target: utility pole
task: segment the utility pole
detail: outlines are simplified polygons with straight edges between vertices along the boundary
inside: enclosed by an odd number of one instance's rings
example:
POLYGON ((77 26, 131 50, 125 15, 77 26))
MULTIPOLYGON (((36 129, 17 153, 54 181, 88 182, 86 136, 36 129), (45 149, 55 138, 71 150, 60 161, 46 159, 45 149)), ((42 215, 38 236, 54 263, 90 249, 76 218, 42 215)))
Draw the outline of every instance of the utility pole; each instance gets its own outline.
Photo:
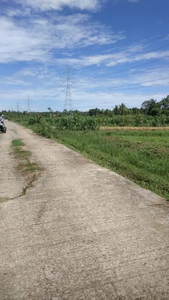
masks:
POLYGON ((31 111, 30 102, 30 98, 28 94, 27 107, 27 112, 30 113, 31 111))
POLYGON ((19 112, 19 102, 17 102, 17 112, 19 112))
POLYGON ((71 87, 72 81, 72 70, 70 66, 66 66, 66 81, 65 79, 66 85, 65 95, 64 110, 71 111, 72 111, 73 107, 72 102, 71 87))

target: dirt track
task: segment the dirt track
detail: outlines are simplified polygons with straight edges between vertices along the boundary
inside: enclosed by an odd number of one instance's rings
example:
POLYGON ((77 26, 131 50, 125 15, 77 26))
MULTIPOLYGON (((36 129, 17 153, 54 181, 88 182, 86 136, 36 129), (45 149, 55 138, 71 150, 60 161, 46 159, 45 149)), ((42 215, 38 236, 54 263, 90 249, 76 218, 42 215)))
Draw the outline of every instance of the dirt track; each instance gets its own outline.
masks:
POLYGON ((15 169, 15 160, 9 153, 12 139, 21 138, 32 153, 32 158, 45 169, 33 188, 28 189, 26 195, 0 204, 0 299, 15 300, 97 300, 136 299, 169 300, 169 205, 163 199, 148 191, 143 189, 120 176, 89 161, 80 155, 53 141, 37 136, 30 131, 10 122, 7 123, 8 130, 7 134, 0 135, 0 166, 1 170, 0 185, 0 199, 15 197, 20 194, 25 184, 24 179, 19 177, 15 169))
POLYGON ((122 126, 101 126, 100 129, 104 131, 161 131, 159 130, 165 131, 169 131, 169 127, 138 127, 134 126, 136 127, 122 126))

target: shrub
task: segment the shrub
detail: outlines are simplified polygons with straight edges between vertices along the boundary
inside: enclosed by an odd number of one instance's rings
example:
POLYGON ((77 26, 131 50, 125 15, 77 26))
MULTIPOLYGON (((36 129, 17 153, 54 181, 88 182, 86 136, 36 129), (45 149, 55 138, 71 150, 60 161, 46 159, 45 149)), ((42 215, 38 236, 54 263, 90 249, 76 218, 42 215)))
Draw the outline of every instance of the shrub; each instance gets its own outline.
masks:
POLYGON ((36 119, 34 117, 30 117, 32 118, 29 118, 28 123, 28 125, 32 125, 36 123, 36 119))
POLYGON ((41 123, 42 117, 37 115, 36 117, 36 115, 34 116, 29 118, 28 121, 28 125, 33 125, 37 123, 37 124, 41 123))
POLYGON ((68 116, 66 117, 62 117, 58 119, 57 124, 57 128, 61 130, 81 130, 98 130, 99 128, 99 123, 97 119, 90 117, 86 117, 72 116, 68 116))

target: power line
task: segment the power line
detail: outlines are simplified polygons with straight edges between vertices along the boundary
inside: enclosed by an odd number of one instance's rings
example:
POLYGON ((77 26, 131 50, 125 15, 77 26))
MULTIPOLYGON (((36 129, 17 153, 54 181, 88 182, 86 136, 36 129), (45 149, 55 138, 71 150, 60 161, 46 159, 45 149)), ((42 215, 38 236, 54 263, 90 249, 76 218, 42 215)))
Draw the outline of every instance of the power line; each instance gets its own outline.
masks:
MULTIPOLYGON (((138 68, 139 67, 144 66, 155 63, 161 60, 162 59, 164 58, 162 57, 158 58, 149 58, 151 59, 155 59, 155 61, 150 61, 139 64, 135 66, 134 67, 134 68, 138 68)), ((130 71, 131 69, 131 67, 127 68, 125 68, 125 69, 114 72, 110 71, 111 72, 105 72, 106 75, 115 75, 126 71, 130 71)), ((153 52, 158 50, 163 49, 169 46, 169 44, 167 44, 151 50, 143 54, 146 55, 153 52)), ((168 34, 166 34, 164 35, 159 37, 156 39, 165 38, 163 37, 168 36, 168 34)), ((133 63, 136 61, 130 61, 127 63, 133 63)), ((84 69, 88 67, 83 67, 85 68, 81 68, 84 69)), ((169 56, 168 54, 167 59, 169 56)), ((141 59, 143 60, 146 58, 141 59)), ((126 76, 125 74, 124 76, 126 76)))
MULTIPOLYGON (((142 66, 144 66, 156 63, 162 59, 161 57, 159 58, 154 61, 145 62, 138 65, 134 66, 134 69, 136 69, 142 66)), ((105 75, 114 75, 119 74, 126 71, 130 71, 131 70, 131 66, 130 68, 128 68, 115 72, 110 72, 112 73, 108 72, 109 73, 105 72, 105 75)), ((159 47, 150 51, 145 53, 145 55, 157 50, 164 48, 169 46, 169 44, 167 44, 167 45, 159 47)), ((137 71, 130 73, 132 74, 128 74, 129 75, 135 75, 143 72, 144 71, 139 71, 135 70, 137 71)), ((119 78, 125 77, 128 75, 126 74, 124 74, 119 78)), ((104 86, 105 84, 104 82, 99 85, 100 86, 104 86)), ((159 37, 160 38, 167 36, 169 34, 159 37)), ((150 70, 154 68, 152 68, 147 69, 150 70)), ((167 59, 169 56, 168 54, 167 59)), ((162 66, 164 66, 163 64, 162 66)))
MULTIPOLYGON (((58 83, 58 79, 56 80, 52 83, 53 84, 49 86, 46 90, 52 89, 50 88, 53 87, 56 83, 57 81, 58 83)), ((62 85, 64 84, 61 84, 58 88, 62 85)), ((60 78, 61 78, 61 77, 60 76, 60 78)))
MULTIPOLYGON (((169 46, 169 44, 168 44, 164 46, 162 46, 160 47, 152 50, 145 53, 143 54, 146 55, 153 52, 163 48, 165 48, 169 46)), ((114 72, 109 73, 113 75, 117 74, 127 71, 129 71, 131 68, 132 67, 128 68, 114 72)), ((148 62, 142 63, 135 66, 134 68, 138 68, 138 67, 154 63, 154 61, 150 61, 148 62)), ((156 59, 155 63, 163 58, 161 57, 157 59, 156 59)), ((108 74, 110 74, 106 72, 106 76, 108 74)), ((133 62, 135 61, 130 61, 133 62)))
MULTIPOLYGON (((128 76, 130 75, 134 75, 145 72, 145 71, 134 71, 136 72, 129 73, 128 76)), ((126 74, 125 74, 121 76, 119 77, 121 78, 126 77, 126 74)), ((152 70, 155 68, 150 68, 146 69, 146 71, 148 70, 152 70)), ((160 66, 158 67, 162 67, 166 65, 164 64, 160 66)), ((167 57, 169 57, 168 55, 167 57)), ((161 60, 160 58, 159 60, 161 60)), ((131 69, 130 68, 130 70, 131 70, 131 69)))
MULTIPOLYGON (((142 71, 137 71, 136 69, 136 71, 129 74, 124 74, 121 76, 119 78, 120 79, 127 76, 131 75, 135 75, 144 72, 142 71)), ((152 61, 150 62, 145 63, 135 66, 135 69, 141 66, 142 66, 154 63, 161 60, 161 59, 160 57, 157 61, 156 59, 156 62, 152 61)), ((110 73, 113 75, 119 73, 123 72, 122 71, 121 69, 121 71, 113 73, 110 73)), ((130 68, 124 70, 128 71, 126 70, 130 71, 132 69, 130 68)), ((99 85, 102 86, 106 83, 102 83, 102 84, 99 85)), ((111 75, 108 73, 106 73, 106 75, 111 75)), ((117 78, 119 77, 115 77, 115 79, 119 79, 117 78)), ((146 70, 150 70, 152 69, 148 69, 146 70)), ((166 57, 169 58, 169 56, 166 57)), ((162 66, 164 66, 163 64, 162 66)))
MULTIPOLYGON (((141 71, 135 71, 129 74, 128 73, 129 77, 131 74, 131 76, 134 75, 141 73, 143 73, 143 70, 139 70, 141 71)), ((80 80, 75 81, 77 82, 84 83, 88 83, 86 81, 82 80, 78 79, 80 80)), ((147 67, 146 72, 152 70, 154 70, 154 66, 153 68, 151 67, 152 68, 148 68, 147 67)), ((121 79, 122 77, 126 77, 126 73, 125 75, 121 76, 118 78, 118 77, 114 79, 121 79)), ((99 87, 105 84, 106 83, 99 83, 99 87)), ((161 68, 167 65, 165 64, 159 66, 157 67, 161 67, 161 68)), ((112 79, 111 77, 110 80, 112 79)))
MULTIPOLYGON (((46 97, 51 94, 55 91, 61 87, 63 87, 63 84, 61 84, 61 85, 55 88, 51 91, 45 94, 39 95, 43 98, 46 97)), ((62 90, 61 93, 63 92, 62 90)))
MULTIPOLYGON (((139 86, 141 87, 129 88, 123 88, 119 90, 121 91, 125 90, 123 91, 130 90, 136 90, 146 88, 151 88, 152 86, 139 86)), ((153 85, 154 86, 152 87, 158 86, 162 86, 160 84, 157 84, 153 85)), ((166 85, 169 85, 169 83, 168 81, 166 85)))
MULTIPOLYGON (((150 88, 153 86, 148 85, 150 86, 141 86, 137 87, 119 86, 113 88, 109 88, 102 91, 103 93, 108 92, 112 92, 117 90, 119 91, 128 90, 136 90, 146 88, 150 88), (119 88, 121 90, 118 90, 119 88)), ((157 79, 152 81, 146 82, 148 83, 155 82, 159 81, 157 79)), ((159 84, 154 84, 153 87, 157 86, 161 86, 160 82, 159 84)), ((84 92, 76 91, 76 94, 80 94, 84 92)), ((163 80, 168 79, 168 77, 166 78, 160 79, 163 80)), ((169 82, 167 82, 166 85, 169 85, 169 82)), ((90 91, 89 93, 91 93, 90 91)))
POLYGON ((169 33, 165 34, 164 34, 160 36, 158 36, 152 39, 150 39, 150 43, 155 42, 153 41, 161 40, 168 36, 169 36, 169 33))
MULTIPOLYGON (((164 58, 162 57, 155 59, 155 61, 150 61, 139 64, 135 66, 134 65, 134 69, 144 66, 156 63, 162 59, 164 58)), ((105 72, 104 76, 105 75, 114 75, 119 74, 123 72, 130 71, 131 69, 131 67, 127 68, 125 68, 125 69, 114 72, 110 71, 111 72, 105 72)), ((164 46, 161 46, 145 53, 144 54, 144 55, 154 52, 152 51, 156 51, 160 49, 165 48, 169 46, 169 44, 168 44, 164 46)), ((142 71, 135 71, 137 72, 132 72, 132 74, 142 73, 140 72, 142 71)), ((121 77, 119 78, 127 76, 125 75, 127 74, 125 74, 121 76, 119 76, 121 77)), ((168 35, 168 34, 165 35, 161 37, 161 38, 168 35)), ((105 84, 103 83, 102 83, 101 86, 105 84)), ((169 56, 169 55, 166 57, 167 59, 169 56)), ((131 62, 134 63, 134 61, 131 62)))
MULTIPOLYGON (((62 92, 66 92, 64 91, 66 90, 62 91, 56 95, 55 94, 55 99, 47 99, 48 103, 48 105, 52 105, 49 103, 53 103, 51 104, 56 103, 56 98, 60 96, 62 94, 64 93, 62 92)), ((39 103, 40 100, 41 102, 41 99, 34 101, 38 103, 39 103)), ((57 89, 56 87, 55 91, 57 89)))
MULTIPOLYGON (((124 85, 109 87, 107 89, 105 88, 102 89, 102 91, 107 91, 121 89, 127 89, 130 87, 128 86, 135 85, 139 85, 151 83, 153 82, 157 82, 163 80, 168 80, 169 77, 166 77, 164 78, 152 80, 150 80, 144 83, 138 83, 140 82, 136 83, 138 82, 132 84, 132 83, 127 84, 129 85, 124 85)), ((152 87, 152 85, 143 85, 145 86, 140 86, 140 88, 144 87, 145 88, 152 87)), ((153 86, 161 86, 161 85, 159 82, 158 84, 154 84, 153 86)), ((165 83, 165 86, 169 85, 168 84, 168 83, 169 82, 165 83)), ((100 90, 99 88, 96 90, 100 90)), ((132 88, 132 89, 136 89, 134 88, 132 88)), ((136 88, 137 89, 137 86, 136 88)))

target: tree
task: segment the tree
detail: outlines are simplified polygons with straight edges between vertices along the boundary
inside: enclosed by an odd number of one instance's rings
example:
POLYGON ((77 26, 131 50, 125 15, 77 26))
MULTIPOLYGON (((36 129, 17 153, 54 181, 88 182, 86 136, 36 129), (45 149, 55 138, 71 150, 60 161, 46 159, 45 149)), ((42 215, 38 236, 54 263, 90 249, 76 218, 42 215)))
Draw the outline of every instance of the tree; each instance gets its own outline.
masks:
POLYGON ((119 114, 122 115, 126 115, 128 111, 128 110, 125 104, 123 102, 119 107, 119 114))
POLYGON ((49 107, 48 106, 48 111, 51 113, 54 111, 49 107))
POLYGON ((146 114, 151 115, 152 115, 152 111, 157 108, 159 108, 159 103, 155 102, 157 101, 153 99, 146 101, 143 102, 141 107, 146 114))
POLYGON ((96 108, 94 109, 90 109, 89 112, 89 116, 92 116, 97 115, 102 113, 102 111, 100 109, 96 108))
POLYGON ((129 110, 134 114, 139 114, 140 113, 140 109, 136 107, 134 107, 129 110))
POLYGON ((115 105, 114 110, 113 108, 113 112, 115 115, 119 115, 119 109, 118 105, 115 105))
POLYGON ((166 109, 164 110, 169 109, 169 94, 167 97, 161 100, 159 104, 160 104, 160 108, 162 109, 166 109))

